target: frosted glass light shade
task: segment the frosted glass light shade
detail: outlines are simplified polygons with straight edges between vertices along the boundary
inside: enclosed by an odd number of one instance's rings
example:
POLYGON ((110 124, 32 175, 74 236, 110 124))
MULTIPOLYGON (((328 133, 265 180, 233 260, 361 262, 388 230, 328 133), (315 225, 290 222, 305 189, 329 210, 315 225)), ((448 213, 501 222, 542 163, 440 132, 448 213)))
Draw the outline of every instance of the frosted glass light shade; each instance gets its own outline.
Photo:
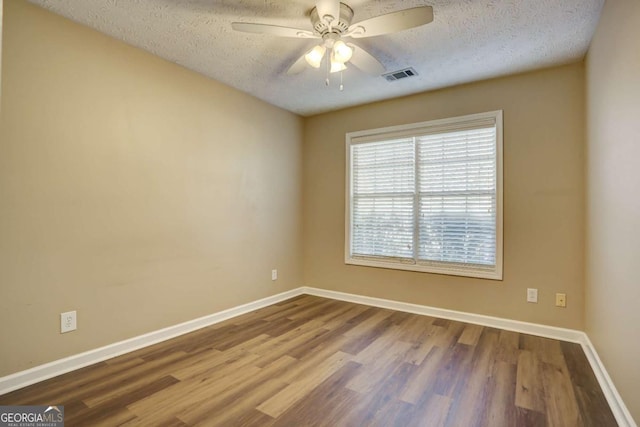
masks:
POLYGON ((343 64, 351 59, 353 53, 353 49, 351 48, 341 40, 338 40, 333 47, 333 52, 335 61, 343 63, 343 64))
POLYGON ((331 60, 331 64, 330 73, 333 73, 345 70, 347 68, 345 64, 341 62, 337 61, 336 62, 332 56, 331 60))
POLYGON ((326 50, 325 46, 321 45, 317 45, 305 55, 305 59, 307 63, 311 66, 315 68, 319 68, 324 55, 326 50))

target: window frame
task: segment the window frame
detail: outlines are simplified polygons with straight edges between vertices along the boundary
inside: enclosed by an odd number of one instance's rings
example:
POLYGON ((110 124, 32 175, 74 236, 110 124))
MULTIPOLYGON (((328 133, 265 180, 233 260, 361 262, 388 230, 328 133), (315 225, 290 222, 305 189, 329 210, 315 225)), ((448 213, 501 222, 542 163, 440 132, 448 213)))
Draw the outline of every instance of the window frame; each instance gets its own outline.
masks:
MULTIPOLYGON (((503 110, 493 111, 395 126, 350 132, 346 133, 345 192, 345 264, 352 265, 422 272, 487 279, 496 280, 503 280, 503 110), (496 167, 495 266, 488 267, 459 263, 441 263, 433 261, 426 263, 419 263, 415 258, 411 264, 404 259, 388 257, 384 258, 351 255, 353 200, 353 178, 351 164, 352 146, 358 144, 376 142, 405 137, 415 137, 429 133, 441 133, 466 129, 492 120, 495 124, 496 134, 496 167)), ((414 229, 414 240, 418 231, 414 229)))

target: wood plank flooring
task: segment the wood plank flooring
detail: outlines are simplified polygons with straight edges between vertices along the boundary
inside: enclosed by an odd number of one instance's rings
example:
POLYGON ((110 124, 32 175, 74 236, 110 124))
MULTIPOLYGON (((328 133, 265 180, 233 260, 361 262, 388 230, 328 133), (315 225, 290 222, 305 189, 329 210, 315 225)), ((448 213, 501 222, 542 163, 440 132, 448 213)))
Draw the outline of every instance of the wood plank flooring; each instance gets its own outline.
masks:
POLYGON ((580 345, 502 330, 304 295, 255 312, 1 396, 0 405, 58 404, 65 405, 66 426, 98 425, 185 426, 468 426, 613 426, 617 425, 580 345))

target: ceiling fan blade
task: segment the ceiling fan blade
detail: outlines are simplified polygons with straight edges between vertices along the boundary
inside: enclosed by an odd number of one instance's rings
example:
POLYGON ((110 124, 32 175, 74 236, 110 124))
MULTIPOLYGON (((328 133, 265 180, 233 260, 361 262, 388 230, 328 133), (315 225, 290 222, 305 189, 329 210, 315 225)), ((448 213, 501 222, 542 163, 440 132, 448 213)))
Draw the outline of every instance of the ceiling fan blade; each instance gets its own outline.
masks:
POLYGON ((232 24, 232 28, 237 31, 260 34, 268 34, 283 37, 306 38, 318 38, 310 31, 295 28, 272 25, 268 24, 233 22, 232 24))
POLYGON ((333 17, 337 21, 340 15, 340 0, 318 0, 316 4, 316 8, 318 13, 318 16, 322 19, 325 15, 329 15, 333 17))
POLYGON ((433 21, 433 10, 431 6, 422 6, 403 10, 382 15, 356 23, 350 26, 346 34, 354 38, 370 37, 397 32, 427 24, 433 21))
POLYGON ((287 75, 293 75, 298 74, 306 69, 308 64, 307 63, 305 58, 305 54, 304 54, 299 58, 291 65, 287 71, 287 75))
POLYGON ((360 47, 352 44, 348 44, 353 48, 353 53, 351 58, 349 62, 356 67, 366 73, 374 76, 378 76, 385 72, 385 68, 377 59, 360 47))

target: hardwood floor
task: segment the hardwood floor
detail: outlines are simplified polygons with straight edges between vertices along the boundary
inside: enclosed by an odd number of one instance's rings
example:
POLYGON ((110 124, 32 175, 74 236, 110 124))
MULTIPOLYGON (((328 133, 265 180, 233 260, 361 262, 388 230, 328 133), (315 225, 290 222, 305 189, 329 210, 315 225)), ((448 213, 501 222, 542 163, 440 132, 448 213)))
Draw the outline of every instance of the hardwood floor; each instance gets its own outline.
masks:
POLYGON ((580 345, 485 327, 304 295, 222 323, 1 396, 0 405, 64 404, 66 425, 219 426, 549 426, 613 426, 617 425, 580 345))

